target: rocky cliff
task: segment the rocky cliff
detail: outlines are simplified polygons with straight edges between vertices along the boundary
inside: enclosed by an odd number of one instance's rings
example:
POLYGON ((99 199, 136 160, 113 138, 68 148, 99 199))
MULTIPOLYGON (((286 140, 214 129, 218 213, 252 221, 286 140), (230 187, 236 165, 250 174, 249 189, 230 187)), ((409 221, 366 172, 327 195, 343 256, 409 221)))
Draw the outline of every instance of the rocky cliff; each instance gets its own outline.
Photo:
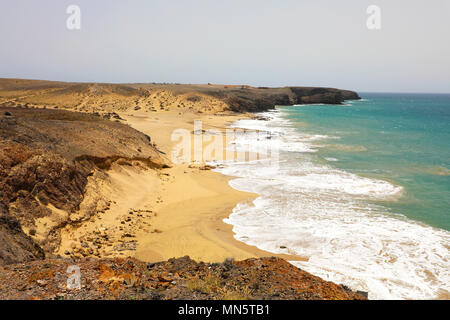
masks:
POLYGON ((346 100, 356 100, 360 98, 356 92, 331 88, 303 87, 266 88, 252 88, 243 87, 230 91, 217 92, 218 95, 223 95, 229 106, 232 111, 241 112, 258 112, 273 109, 278 105, 286 106, 298 104, 341 104, 346 100))
POLYGON ((156 168, 167 166, 166 161, 152 144, 149 137, 125 125, 111 121, 105 120, 93 115, 56 110, 13 108, 0 108, 0 264, 26 261, 43 258, 45 252, 51 252, 58 244, 59 235, 58 230, 68 222, 75 223, 72 213, 79 211, 79 206, 85 195, 85 190, 88 179, 95 172, 101 172, 109 167, 113 162, 123 160, 138 161, 149 167, 156 168))

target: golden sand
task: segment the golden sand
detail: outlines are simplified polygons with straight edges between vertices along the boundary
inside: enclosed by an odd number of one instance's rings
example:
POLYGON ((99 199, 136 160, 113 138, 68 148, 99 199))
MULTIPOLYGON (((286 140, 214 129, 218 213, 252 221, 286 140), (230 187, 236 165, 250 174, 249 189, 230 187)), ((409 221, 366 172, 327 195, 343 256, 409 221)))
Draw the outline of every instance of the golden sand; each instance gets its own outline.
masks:
MULTIPOLYGON (((99 257, 131 256, 147 262, 154 262, 187 255, 196 260, 208 262, 220 262, 227 258, 242 259, 275 255, 243 243, 234 239, 231 225, 225 224, 222 220, 227 217, 238 203, 255 199, 257 195, 238 191, 230 187, 228 182, 231 178, 210 170, 200 170, 201 166, 181 164, 157 171, 133 166, 123 166, 116 164, 108 172, 108 178, 102 181, 102 186, 90 194, 108 199, 109 204, 105 210, 101 210, 90 219, 76 226, 68 226, 62 230, 62 243, 57 253, 63 255, 65 251, 71 251, 85 241, 91 243, 99 236, 109 240, 99 248, 99 257)), ((170 154, 177 141, 171 141, 171 134, 176 129, 187 129, 193 137, 194 120, 202 120, 204 130, 213 129, 222 131, 231 123, 246 115, 216 115, 192 113, 166 112, 149 113, 141 111, 119 113, 127 124, 152 137, 152 142, 170 159, 170 154)), ((278 255, 289 260, 298 260, 303 258, 294 256, 278 255)))

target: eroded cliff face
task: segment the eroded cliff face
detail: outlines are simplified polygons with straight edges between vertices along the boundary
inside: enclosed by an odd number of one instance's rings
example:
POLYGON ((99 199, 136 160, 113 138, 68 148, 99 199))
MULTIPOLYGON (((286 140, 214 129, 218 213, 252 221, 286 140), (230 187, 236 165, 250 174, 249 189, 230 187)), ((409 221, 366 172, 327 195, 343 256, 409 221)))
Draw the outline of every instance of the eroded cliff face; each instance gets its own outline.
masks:
POLYGON ((295 104, 314 104, 318 103, 329 104, 340 104, 347 100, 356 100, 361 99, 356 92, 331 88, 311 88, 295 87, 291 87, 290 90, 294 93, 295 97, 295 104))
POLYGON ((9 264, 19 262, 27 262, 44 258, 45 256, 44 251, 28 236, 23 232, 19 221, 14 217, 9 214, 8 209, 4 203, 0 203, 0 265, 5 264, 9 264))
POLYGON ((247 88, 243 87, 229 92, 225 99, 232 111, 241 112, 257 112, 269 110, 274 108, 278 105, 282 106, 286 106, 298 104, 341 104, 346 100, 356 100, 360 98, 356 92, 331 88, 297 87, 273 88, 247 88))
MULTIPOLYGON (((125 125, 97 117, 92 115, 55 110, 15 108, 0 108, 0 239, 0 264, 26 261, 43 258, 45 253, 51 253, 59 244, 59 230, 68 223, 75 223, 94 214, 96 210, 89 210, 79 215, 80 204, 84 199, 87 182, 91 176, 104 174, 111 164, 118 161, 137 161, 144 166, 157 169, 166 166, 168 162, 152 144, 149 137, 125 125)), ((100 201, 93 198, 93 202, 100 201)))

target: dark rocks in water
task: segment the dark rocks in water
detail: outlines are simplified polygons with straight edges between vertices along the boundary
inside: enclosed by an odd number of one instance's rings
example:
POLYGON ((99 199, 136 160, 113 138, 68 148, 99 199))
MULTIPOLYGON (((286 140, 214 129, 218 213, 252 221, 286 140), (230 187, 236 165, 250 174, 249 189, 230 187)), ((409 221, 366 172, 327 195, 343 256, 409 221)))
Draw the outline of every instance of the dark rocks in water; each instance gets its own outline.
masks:
POLYGON ((270 119, 270 118, 262 116, 257 116, 253 117, 253 119, 263 121, 269 121, 270 119))

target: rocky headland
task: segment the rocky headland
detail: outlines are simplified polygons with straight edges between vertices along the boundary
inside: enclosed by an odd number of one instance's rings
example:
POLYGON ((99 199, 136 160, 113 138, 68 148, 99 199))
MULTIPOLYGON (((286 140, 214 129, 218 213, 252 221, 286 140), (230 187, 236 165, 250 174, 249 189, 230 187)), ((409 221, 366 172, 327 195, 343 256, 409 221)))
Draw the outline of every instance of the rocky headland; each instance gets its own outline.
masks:
POLYGON ((72 83, 32 80, 10 79, 0 79, 0 106, 44 107, 70 109, 75 111, 94 112, 114 112, 134 110, 140 110, 153 112, 175 110, 182 112, 199 112, 212 113, 228 111, 239 112, 259 112, 274 109, 276 105, 315 104, 341 104, 346 100, 356 100, 360 98, 356 92, 332 88, 310 87, 283 87, 279 88, 259 87, 254 87, 243 85, 218 85, 156 84, 112 84, 90 83, 72 83))

